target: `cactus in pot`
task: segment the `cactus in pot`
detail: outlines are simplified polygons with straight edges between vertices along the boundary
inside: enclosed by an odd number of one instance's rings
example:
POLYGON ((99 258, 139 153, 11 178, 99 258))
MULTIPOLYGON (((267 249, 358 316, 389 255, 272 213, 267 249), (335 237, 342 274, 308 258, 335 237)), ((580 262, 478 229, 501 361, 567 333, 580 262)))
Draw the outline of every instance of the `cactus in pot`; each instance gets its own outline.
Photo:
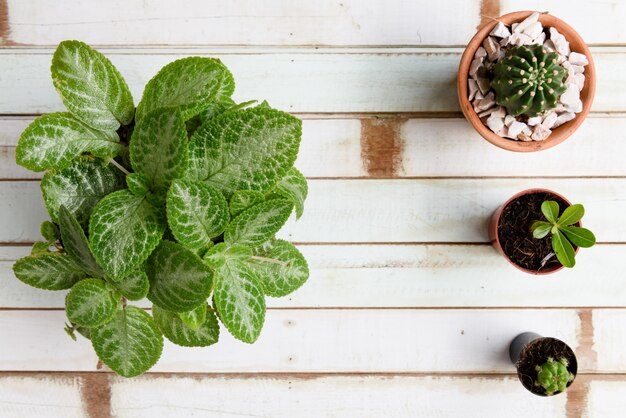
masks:
POLYGON ((535 370, 537 371, 537 379, 535 382, 535 386, 539 386, 544 389, 547 396, 550 396, 558 392, 562 392, 566 390, 568 383, 575 379, 573 374, 567 370, 568 362, 564 357, 557 361, 550 357, 544 364, 535 366, 535 370))

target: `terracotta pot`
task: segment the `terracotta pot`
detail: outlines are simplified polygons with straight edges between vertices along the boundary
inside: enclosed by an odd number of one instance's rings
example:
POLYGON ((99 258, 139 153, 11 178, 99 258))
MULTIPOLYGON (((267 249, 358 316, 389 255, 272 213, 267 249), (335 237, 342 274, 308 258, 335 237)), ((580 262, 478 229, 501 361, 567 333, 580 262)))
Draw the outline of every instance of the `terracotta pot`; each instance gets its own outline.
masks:
MULTIPOLYGON (((524 332, 514 338, 509 347, 509 355, 512 362, 516 367, 519 380, 527 390, 536 395, 546 397, 547 395, 538 391, 538 387, 534 385, 534 373, 530 374, 527 372, 532 371, 534 365, 528 360, 532 358, 538 359, 542 362, 547 361, 547 358, 561 355, 568 360, 568 371, 574 375, 574 379, 568 383, 567 387, 571 386, 577 374, 577 359, 573 350, 564 342, 555 338, 547 337, 531 332, 524 332)), ((562 392, 556 392, 555 395, 562 392)))
POLYGON ((468 71, 476 51, 483 41, 499 21, 509 25, 523 20, 534 12, 530 11, 521 11, 505 15, 484 25, 471 40, 463 53, 459 67, 457 79, 457 89, 460 106, 466 118, 483 138, 495 145, 506 150, 520 152, 530 152, 548 149, 564 141, 574 133, 586 118, 590 110, 595 93, 596 83, 596 72, 592 56, 588 47, 578 33, 566 23, 554 16, 544 13, 540 14, 539 21, 546 27, 555 27, 570 43, 571 50, 586 55, 589 63, 585 68, 585 84, 580 96, 583 103, 583 111, 576 114, 576 118, 554 129, 549 137, 543 141, 524 142, 501 137, 490 130, 479 118, 468 99, 468 71))
MULTIPOLYGON (((505 252, 500 242, 498 234, 498 226, 502 212, 506 206, 519 197, 528 194, 543 193, 550 194, 564 201, 569 206, 571 206, 571 202, 561 195, 551 190, 538 188, 524 190, 514 195, 495 211, 491 218, 488 229, 490 241, 496 250, 512 265, 521 271, 529 274, 538 275, 544 275, 554 273, 564 268, 565 267, 561 265, 548 269, 539 271, 531 270, 522 267, 513 262, 505 252)), ((576 255, 579 249, 577 246, 575 250, 576 255)), ((579 222, 575 225, 582 226, 580 221, 579 222)))

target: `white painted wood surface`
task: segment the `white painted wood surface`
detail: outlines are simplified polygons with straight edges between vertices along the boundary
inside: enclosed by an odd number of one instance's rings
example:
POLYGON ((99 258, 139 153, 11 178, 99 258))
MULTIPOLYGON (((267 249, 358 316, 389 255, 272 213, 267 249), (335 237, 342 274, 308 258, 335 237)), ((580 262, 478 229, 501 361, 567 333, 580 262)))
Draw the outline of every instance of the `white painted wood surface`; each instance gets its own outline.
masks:
POLYGON ((56 0, 0 0, 0 417, 144 416, 401 417, 503 417, 623 417, 626 384, 625 282, 621 262, 626 246, 626 74, 622 69, 626 60, 626 4, 616 1, 454 0, 439 2, 392 0, 295 2, 284 0, 187 1, 185 5, 164 1, 115 0, 111 2, 56 0), (310 195, 303 220, 288 225, 282 236, 296 242, 311 264, 311 279, 291 297, 268 300, 269 310, 261 340, 253 347, 235 341, 222 329, 222 344, 204 349, 181 349, 168 344, 154 374, 130 381, 97 374, 96 358, 88 341, 72 342, 62 330, 64 292, 45 292, 27 287, 13 277, 11 266, 38 237, 39 222, 47 216, 42 204, 37 174, 18 168, 13 160, 18 136, 35 115, 63 109, 48 74, 54 44, 72 37, 97 45, 122 70, 138 102, 143 86, 164 63, 189 55, 216 56, 229 65, 237 81, 236 100, 263 99, 304 119, 303 143, 297 165, 310 180, 310 195), (485 143, 458 114, 455 80, 460 53, 480 22, 496 13, 530 8, 548 10, 573 25, 591 46, 598 72, 598 89, 591 116, 568 142, 538 154, 510 154, 485 143), (513 270, 487 243, 486 225, 489 214, 514 192, 536 186, 551 188, 586 206, 585 225, 594 230, 602 244, 580 253, 576 269, 537 279, 513 270), (530 330, 563 339, 577 351, 581 374, 567 395, 544 400, 531 396, 517 383, 505 351, 515 333, 530 330), (393 166, 382 173, 370 170, 371 160, 383 156, 389 145, 394 148, 393 166), (376 115, 388 130, 373 139, 368 127, 376 115), (367 151, 371 141, 384 143, 376 152, 367 151), (94 396, 94 387, 106 394, 94 396))

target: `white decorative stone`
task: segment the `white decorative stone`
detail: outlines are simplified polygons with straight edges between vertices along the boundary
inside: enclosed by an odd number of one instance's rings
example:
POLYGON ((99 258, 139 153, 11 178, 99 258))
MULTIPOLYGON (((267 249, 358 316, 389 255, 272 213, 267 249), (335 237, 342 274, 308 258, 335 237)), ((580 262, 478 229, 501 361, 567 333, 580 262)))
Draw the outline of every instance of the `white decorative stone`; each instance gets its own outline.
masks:
POLYGON ((500 106, 496 108, 492 114, 492 115, 497 117, 504 118, 506 115, 506 110, 504 107, 500 106))
POLYGON ((487 93, 491 88, 491 83, 489 79, 485 78, 477 78, 477 83, 480 90, 483 95, 486 95, 487 93))
MULTIPOLYGON (((475 101, 478 100, 483 99, 484 97, 484 96, 480 91, 480 89, 476 94, 475 98, 474 96, 475 101)), ((563 109, 564 111, 564 108, 563 109)))
POLYGON ((581 100, 579 99, 578 101, 573 104, 569 105, 566 106, 567 113, 568 112, 580 113, 581 112, 583 108, 583 104, 581 100))
POLYGON ((582 90, 584 86, 585 78, 584 74, 570 74, 564 83, 569 84, 575 84, 578 86, 579 90, 582 90))
POLYGON ((504 124, 508 127, 516 120, 514 116, 510 115, 506 115, 504 120, 504 124))
POLYGON ((482 65, 483 61, 483 57, 477 57, 479 58, 474 58, 471 64, 470 63, 469 74, 472 78, 473 77, 475 76, 478 70, 482 65))
POLYGON ((556 50, 556 48, 552 40, 550 39, 549 39, 545 41, 543 45, 545 50, 548 52, 555 52, 556 50))
POLYGON ((563 35, 559 33, 557 29, 553 27, 550 27, 550 38, 554 44, 556 52, 566 57, 568 57, 570 53, 570 48, 569 43, 563 35))
POLYGON ((547 128, 540 124, 535 126, 532 133, 531 138, 534 141, 542 141, 546 139, 551 133, 551 130, 547 128))
POLYGON ((498 131, 495 132, 498 136, 503 137, 508 137, 508 129, 505 127, 504 127, 498 131))
POLYGON ((521 134, 527 127, 528 126, 524 123, 516 121, 513 121, 509 127, 508 125, 508 136, 513 138, 517 138, 517 136, 521 134))
POLYGON ((523 133, 517 136, 518 139, 525 142, 529 142, 532 141, 531 134, 529 133, 523 133))
POLYGON ((494 106, 495 104, 494 92, 490 91, 484 98, 478 101, 474 108, 477 113, 488 109, 494 106))
POLYGON ((521 33, 523 32, 532 25, 536 23, 538 23, 539 14, 538 12, 534 12, 521 22, 517 25, 514 24, 513 31, 515 33, 521 33))
POLYGON ((480 46, 477 50, 474 56, 474 58, 482 57, 486 57, 487 55, 487 53, 485 49, 481 46, 480 46))
POLYGON ((570 106, 575 104, 580 98, 580 91, 577 85, 572 83, 567 85, 567 89, 560 97, 559 101, 566 106, 570 106))
POLYGON ((468 100, 471 102, 474 98, 478 90, 479 90, 477 82, 473 79, 469 78, 471 79, 468 79, 468 92, 469 90, 468 100))
POLYGON ((533 44, 540 45, 541 45, 545 42, 546 36, 545 32, 541 32, 537 37, 533 39, 533 44))
POLYGON ((553 126, 553 129, 558 127, 567 122, 574 119, 576 117, 575 113, 571 112, 566 112, 568 113, 563 113, 559 115, 556 121, 553 126))
POLYGON ((586 56, 586 55, 575 52, 571 52, 568 59, 571 64, 579 66, 585 66, 589 64, 589 62, 586 56))
POLYGON ((527 35, 526 35, 522 33, 515 33, 506 39, 508 39, 508 45, 518 46, 525 45, 529 45, 533 43, 533 39, 527 35))
POLYGON ((527 122, 528 125, 531 126, 535 126, 541 123, 542 121, 542 116, 540 115, 538 116, 530 117, 527 122))
POLYGON ((522 132, 521 136, 522 135, 525 135, 529 137, 532 135, 532 130, 528 127, 526 127, 522 132))
POLYGON ((487 53, 490 61, 496 61, 499 57, 500 49, 501 49, 500 45, 495 37, 489 36, 483 41, 483 46, 487 53))
POLYGON ((502 22, 498 22, 498 23, 490 33, 489 35, 501 38, 505 38, 511 35, 511 33, 506 25, 505 26, 502 22))
POLYGON ((524 29, 522 33, 523 33, 530 37, 530 38, 534 40, 543 32, 543 28, 542 24, 538 21, 533 23, 529 26, 524 29))
POLYGON ((491 116, 487 119, 486 123, 489 128, 493 131, 496 132, 501 130, 504 126, 504 122, 502 118, 492 116, 491 116))
POLYGON ((545 115, 541 124, 546 128, 551 129, 556 121, 558 117, 557 113, 553 111, 550 111, 545 115))

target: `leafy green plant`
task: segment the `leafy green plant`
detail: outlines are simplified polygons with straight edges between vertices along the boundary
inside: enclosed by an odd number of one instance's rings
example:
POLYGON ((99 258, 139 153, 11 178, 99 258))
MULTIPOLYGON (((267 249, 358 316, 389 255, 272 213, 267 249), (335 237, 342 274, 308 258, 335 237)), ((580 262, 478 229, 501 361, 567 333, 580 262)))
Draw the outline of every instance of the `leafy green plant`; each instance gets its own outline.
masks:
POLYGON ((557 63, 558 55, 553 52, 547 52, 542 45, 532 45, 530 46, 517 46, 508 50, 505 56, 496 63, 493 70, 494 74, 492 86, 496 94, 496 102, 500 105, 506 107, 508 114, 515 116, 521 115, 534 116, 556 107, 559 97, 566 89, 564 82, 568 71, 557 63))
POLYGON ((535 370, 537 371, 537 379, 534 384, 543 388, 547 396, 550 396, 557 392, 562 392, 566 390, 569 383, 574 380, 574 375, 567 370, 568 363, 566 359, 562 358, 557 361, 552 358, 549 358, 544 364, 535 366, 535 370))
POLYGON ((14 266, 15 277, 32 286, 49 290, 70 289, 65 302, 69 322, 64 329, 76 340, 76 332, 90 339, 99 359, 117 373, 126 377, 142 374, 159 361, 164 337, 181 346, 208 346, 219 341, 220 320, 233 337, 250 344, 258 339, 265 319, 265 296, 282 297, 298 289, 310 275, 305 258, 292 244, 275 237, 295 209, 297 219, 301 217, 307 193, 307 181, 294 167, 301 138, 301 121, 264 103, 250 108, 251 102, 237 105, 231 98, 234 88, 233 76, 219 60, 200 57, 183 58, 165 66, 147 85, 136 110, 127 83, 106 57, 79 41, 63 41, 53 55, 52 79, 68 111, 39 116, 22 134, 15 153, 18 164, 35 171, 45 171, 41 185, 44 202, 51 219, 41 224, 42 241, 34 244, 31 255, 17 261, 14 266), (153 303, 152 316, 143 310, 127 304, 147 297, 153 303))
POLYGON ((552 247, 559 261, 563 266, 571 268, 575 266, 575 251, 573 246, 587 248, 593 246, 596 241, 594 234, 589 230, 585 228, 573 226, 581 220, 584 215, 584 207, 579 204, 574 204, 566 208, 559 217, 559 204, 554 201, 544 201, 541 206, 541 210, 546 220, 547 221, 534 221, 530 227, 534 237, 541 240, 551 233, 552 241, 552 247))

